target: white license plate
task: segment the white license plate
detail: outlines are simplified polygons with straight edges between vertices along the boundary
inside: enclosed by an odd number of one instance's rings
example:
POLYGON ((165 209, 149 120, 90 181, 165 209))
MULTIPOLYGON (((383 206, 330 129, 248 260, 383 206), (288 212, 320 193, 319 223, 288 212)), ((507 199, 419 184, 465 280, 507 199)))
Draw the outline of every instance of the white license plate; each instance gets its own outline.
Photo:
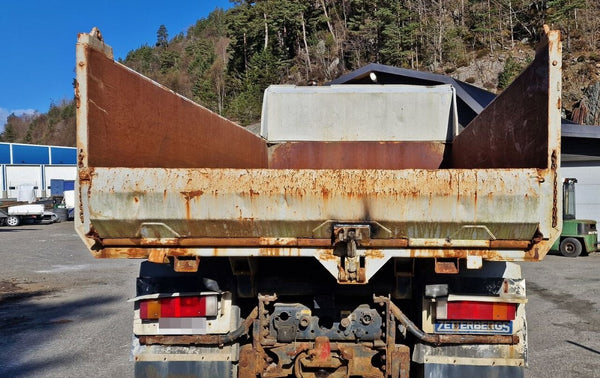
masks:
POLYGON ((207 334, 207 323, 206 318, 160 318, 158 324, 158 333, 165 335, 199 334, 207 334))
POLYGON ((435 323, 435 333, 464 334, 500 334, 509 335, 513 333, 513 326, 512 321, 439 321, 435 323))

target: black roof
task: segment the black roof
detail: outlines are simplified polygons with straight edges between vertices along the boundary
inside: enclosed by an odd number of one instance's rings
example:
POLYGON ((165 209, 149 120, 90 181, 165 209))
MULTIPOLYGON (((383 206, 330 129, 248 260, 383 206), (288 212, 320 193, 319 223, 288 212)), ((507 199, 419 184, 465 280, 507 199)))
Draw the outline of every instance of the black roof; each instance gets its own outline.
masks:
POLYGON ((378 84, 402 84, 425 85, 451 84, 455 87, 458 98, 477 114, 495 98, 495 94, 462 81, 457 80, 449 76, 427 72, 389 66, 375 63, 371 63, 361 68, 340 77, 330 82, 330 84, 374 84, 369 75, 372 73, 376 73, 378 84))

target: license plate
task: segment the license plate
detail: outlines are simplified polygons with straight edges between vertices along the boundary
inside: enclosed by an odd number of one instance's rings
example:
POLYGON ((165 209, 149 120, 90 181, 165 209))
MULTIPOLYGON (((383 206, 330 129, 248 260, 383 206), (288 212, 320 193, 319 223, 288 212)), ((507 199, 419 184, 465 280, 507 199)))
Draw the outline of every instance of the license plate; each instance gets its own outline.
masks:
POLYGON ((494 322, 496 321, 439 321, 435 323, 435 332, 438 333, 461 334, 500 334, 509 335, 513 333, 513 326, 512 321, 494 322))
POLYGON ((197 334, 207 334, 207 325, 206 318, 160 318, 158 324, 158 333, 165 335, 197 334))

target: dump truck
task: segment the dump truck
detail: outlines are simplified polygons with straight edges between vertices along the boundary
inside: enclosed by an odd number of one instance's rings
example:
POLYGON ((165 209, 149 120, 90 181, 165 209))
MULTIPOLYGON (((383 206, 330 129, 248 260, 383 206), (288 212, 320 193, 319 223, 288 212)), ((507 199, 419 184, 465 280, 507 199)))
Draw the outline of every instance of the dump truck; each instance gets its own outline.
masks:
POLYGON ((459 123, 461 105, 452 86, 379 85, 271 86, 264 93, 260 135, 255 134, 113 60, 112 50, 97 29, 78 35, 76 88, 78 168, 75 228, 96 258, 142 258, 133 305, 133 358, 136 376, 265 377, 406 377, 523 376, 527 361, 526 285, 517 261, 541 261, 561 232, 562 207, 560 202, 561 48, 559 32, 546 29, 532 64, 468 124, 459 123))

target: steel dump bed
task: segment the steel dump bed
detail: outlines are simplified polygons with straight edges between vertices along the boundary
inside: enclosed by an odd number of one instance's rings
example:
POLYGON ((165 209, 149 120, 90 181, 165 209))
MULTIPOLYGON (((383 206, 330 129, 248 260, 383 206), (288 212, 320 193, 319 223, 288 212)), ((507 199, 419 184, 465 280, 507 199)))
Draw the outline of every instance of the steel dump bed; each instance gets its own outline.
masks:
POLYGON ((548 32, 548 40, 539 47, 534 61, 518 79, 464 128, 457 125, 454 94, 451 86, 395 89, 387 86, 299 88, 284 86, 266 90, 261 135, 256 135, 114 61, 111 49, 96 35, 80 34, 77 50, 77 98, 79 169, 76 228, 96 257, 145 258, 158 262, 192 256, 314 256, 333 272, 338 263, 334 248, 338 231, 349 227, 361 231, 356 243, 366 259, 367 277, 391 257, 446 258, 473 258, 477 260, 541 260, 560 232, 561 213, 557 173, 560 157, 560 99, 561 63, 558 33, 548 32))

